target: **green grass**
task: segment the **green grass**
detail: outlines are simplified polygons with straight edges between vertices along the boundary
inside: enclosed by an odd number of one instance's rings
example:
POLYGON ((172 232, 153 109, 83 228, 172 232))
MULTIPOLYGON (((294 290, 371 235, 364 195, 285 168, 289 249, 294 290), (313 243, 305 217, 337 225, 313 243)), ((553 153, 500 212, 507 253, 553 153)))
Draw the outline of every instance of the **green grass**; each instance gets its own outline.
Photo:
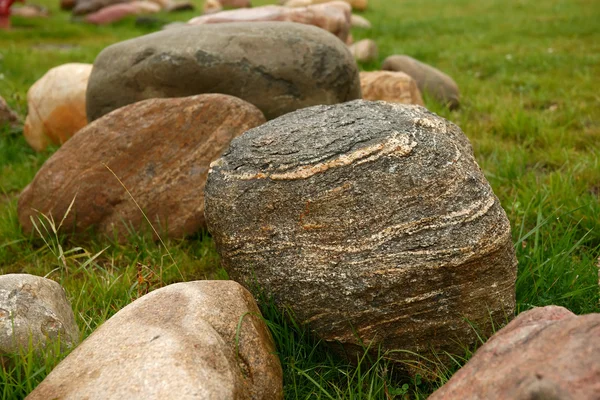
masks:
MULTIPOLYGON (((427 107, 459 125, 472 142, 476 158, 509 216, 519 263, 517 286, 518 311, 550 304, 563 305, 578 314, 600 311, 598 283, 600 248, 600 98, 597 85, 600 74, 600 3, 593 0, 454 0, 370 0, 371 9, 364 14, 375 26, 370 30, 354 30, 355 39, 372 38, 379 44, 380 61, 360 66, 366 70, 377 69, 386 55, 408 54, 437 67, 454 77, 462 91, 461 109, 450 112, 426 97, 427 107)), ((168 250, 144 237, 133 235, 125 245, 103 238, 85 241, 63 238, 45 221, 48 231, 29 236, 22 234, 15 214, 18 195, 55 148, 38 155, 28 147, 19 130, 0 129, 0 273, 22 272, 46 276, 61 283, 67 290, 84 338, 114 313, 148 291, 177 281, 224 278, 212 240, 204 233, 188 240, 165 240, 168 250)), ((424 398, 472 354, 468 348, 453 368, 436 371, 438 379, 428 383, 419 377, 405 378, 395 373, 384 357, 352 367, 333 357, 305 328, 295 324, 288 314, 263 301, 261 306, 276 341, 284 369, 286 399, 359 399, 424 398)), ((50 68, 68 62, 92 62, 100 49, 115 42, 147 33, 157 28, 136 26, 132 18, 109 27, 95 27, 69 22, 69 14, 57 10, 58 1, 39 0, 53 11, 52 18, 39 20, 13 19, 14 30, 0 33, 0 93, 24 118, 27 89, 50 68)), ((0 392, 3 399, 24 398, 66 354, 50 347, 41 355, 26 352, 12 357, 11 367, 0 370, 0 392)), ((162 20, 189 19, 195 12, 156 16, 162 20)))

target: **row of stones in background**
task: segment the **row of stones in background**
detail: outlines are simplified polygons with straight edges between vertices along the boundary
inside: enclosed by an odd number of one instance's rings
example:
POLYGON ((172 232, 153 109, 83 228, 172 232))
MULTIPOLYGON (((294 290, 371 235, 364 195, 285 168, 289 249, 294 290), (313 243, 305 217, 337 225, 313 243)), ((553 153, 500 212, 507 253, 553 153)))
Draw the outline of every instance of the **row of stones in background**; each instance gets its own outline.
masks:
MULTIPOLYGON (((54 398, 123 399, 182 399, 195 398, 228 399, 282 399, 282 370, 272 338, 250 293, 233 281, 198 281, 170 285, 144 296, 127 306, 102 325, 57 366, 29 396, 29 400, 54 398)), ((600 313, 578 317, 562 307, 549 306, 525 312, 492 336, 448 382, 432 395, 431 399, 532 399, 594 400, 600 398, 600 313)), ((24 274, 0 275, 0 358, 6 367, 11 355, 31 347, 38 349, 59 338, 65 348, 77 346, 79 332, 63 289, 55 281, 24 274)))

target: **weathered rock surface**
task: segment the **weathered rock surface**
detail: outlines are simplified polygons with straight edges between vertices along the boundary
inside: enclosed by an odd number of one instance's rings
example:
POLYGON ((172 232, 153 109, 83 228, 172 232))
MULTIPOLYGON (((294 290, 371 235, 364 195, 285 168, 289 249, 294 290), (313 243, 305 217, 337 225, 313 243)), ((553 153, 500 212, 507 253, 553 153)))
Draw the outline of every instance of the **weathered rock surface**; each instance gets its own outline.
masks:
MULTIPOLYGON (((289 7, 304 7, 319 4, 331 2, 331 0, 290 0, 286 1, 283 1, 284 6, 289 7)), ((349 4, 353 9, 358 10, 365 10, 368 6, 368 0, 341 0, 349 4)))
POLYGON ((20 349, 28 350, 30 338, 33 348, 39 348, 49 341, 60 340, 61 346, 72 347, 79 342, 79 330, 76 324, 73 312, 62 287, 54 281, 42 277, 25 274, 6 274, 0 276, 0 354, 18 353, 20 349))
POLYGON ((406 74, 401 72, 387 71, 374 71, 372 72, 361 72, 360 75, 362 95, 364 100, 379 100, 397 103, 424 105, 421 94, 414 79, 406 74))
POLYGON ((282 398, 282 371, 271 336, 250 293, 233 281, 196 281, 170 285, 142 297, 124 308, 106 322, 61 362, 27 398, 28 400, 67 399, 182 399, 236 399, 269 400, 282 398), (240 320, 239 345, 236 336, 240 320))
POLYGON ((577 316, 563 307, 548 306, 541 308, 537 308, 523 313, 489 339, 487 343, 478 350, 465 366, 461 369, 441 388, 429 398, 433 400, 472 399, 537 399, 560 400, 595 400, 600 398, 600 313, 577 316))
POLYGON ((72 11, 73 15, 83 15, 95 12, 101 9, 115 4, 126 3, 131 0, 77 0, 75 5, 72 11))
POLYGON ((460 96, 459 89, 455 81, 449 76, 435 68, 426 64, 420 62, 408 56, 402 55, 394 55, 385 59, 382 66, 382 70, 398 71, 403 72, 415 79, 419 88, 422 93, 428 93, 439 102, 445 104, 452 109, 459 107, 460 101, 460 96))
POLYGON ((293 22, 316 26, 328 31, 339 37, 342 41, 346 42, 351 28, 351 7, 346 3, 342 1, 333 1, 328 3, 305 7, 293 8, 271 5, 247 9, 241 9, 218 12, 193 18, 188 23, 192 25, 224 23, 239 22, 264 22, 268 21, 293 22))
POLYGON ((157 229, 173 237, 182 237, 196 232, 204 226, 203 191, 210 163, 220 155, 234 137, 265 122, 264 116, 256 107, 232 96, 212 94, 185 98, 151 99, 124 107, 88 125, 57 151, 40 169, 32 182, 22 191, 18 204, 19 220, 25 232, 32 232, 30 217, 38 216, 36 209, 60 222, 74 198, 75 202, 63 225, 65 231, 83 232, 92 227, 105 234, 112 235, 115 230, 124 238, 128 226, 139 232, 148 229, 143 215, 114 175, 106 168, 105 163, 117 175, 157 229))
POLYGON ((376 42, 370 39, 364 39, 350 45, 349 47, 350 51, 356 60, 360 62, 366 62, 375 61, 378 57, 378 48, 376 42))
MULTIPOLYGON (((290 306, 300 322, 308 323, 325 342, 341 342, 351 360, 361 353, 357 335, 373 350, 407 349, 428 357, 430 350, 462 352, 461 345, 476 343, 476 335, 465 318, 490 332, 490 318, 498 325, 514 312, 516 260, 507 216, 475 161, 469 141, 455 125, 418 106, 360 100, 332 106, 317 106, 293 112, 249 131, 234 140, 223 156, 212 164, 205 192, 205 216, 229 277, 245 285, 257 285, 274 295, 276 302, 290 306)), ((407 354, 395 352, 389 356, 406 360, 407 354)))
POLYGON ((95 61, 87 92, 88 119, 93 120, 115 109, 147 98, 166 97, 180 97, 203 93, 225 93, 241 98, 257 106, 269 119, 302 108, 317 104, 332 104, 360 98, 360 83, 356 64, 345 45, 332 35, 316 27, 300 24, 276 22, 261 23, 257 22, 193 26, 163 31, 115 44, 102 51, 95 61))
POLYGON ((4 99, 0 95, 0 127, 5 126, 3 125, 17 126, 19 122, 19 117, 8 105, 4 99))
POLYGON ((86 16, 84 20, 88 23, 99 25, 103 25, 113 23, 123 19, 129 16, 135 15, 156 13, 161 11, 161 6, 155 2, 145 1, 134 1, 127 3, 116 4, 108 6, 86 16))
POLYGON ((86 111, 86 89, 92 68, 92 64, 68 63, 51 69, 30 88, 27 94, 28 108, 28 114, 25 121, 24 130, 25 139, 35 150, 40 151, 44 149, 50 144, 61 144, 65 142, 87 124, 86 111))

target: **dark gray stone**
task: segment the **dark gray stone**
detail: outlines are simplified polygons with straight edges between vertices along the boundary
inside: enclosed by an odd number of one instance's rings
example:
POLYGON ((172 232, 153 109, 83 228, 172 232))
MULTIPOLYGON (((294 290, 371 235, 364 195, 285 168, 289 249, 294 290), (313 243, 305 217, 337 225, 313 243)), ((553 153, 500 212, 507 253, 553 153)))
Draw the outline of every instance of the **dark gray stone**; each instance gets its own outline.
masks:
MULTIPOLYGON (((515 303, 516 260, 507 216, 475 161, 469 141, 457 126, 418 106, 359 100, 338 105, 311 107, 282 116, 236 138, 221 158, 212 163, 205 193, 205 217, 229 276, 250 288, 256 285, 274 295, 277 304, 290 306, 300 322, 309 323, 322 340, 341 343, 352 360, 360 351, 360 341, 376 352, 380 344, 383 350, 408 350, 430 357, 430 351, 457 353, 477 340, 475 332, 466 319, 490 334, 492 321, 498 326, 512 316, 515 303)), ((389 354, 395 360, 412 358, 406 353, 389 354)))
POLYGON ((179 29, 162 31, 109 46, 96 59, 87 89, 87 115, 90 122, 122 106, 142 100, 157 97, 181 97, 205 93, 223 93, 241 98, 255 105, 270 119, 297 109, 319 104, 332 104, 360 98, 360 84, 356 63, 344 44, 331 34, 313 26, 284 22, 253 22, 192 26, 179 29))

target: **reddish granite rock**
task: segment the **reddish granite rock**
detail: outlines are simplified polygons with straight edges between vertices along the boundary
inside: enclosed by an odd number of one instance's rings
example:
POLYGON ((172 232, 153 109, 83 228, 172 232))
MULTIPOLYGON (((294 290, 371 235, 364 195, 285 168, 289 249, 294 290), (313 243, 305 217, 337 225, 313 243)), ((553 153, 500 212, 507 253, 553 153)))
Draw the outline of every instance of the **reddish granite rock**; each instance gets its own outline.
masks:
POLYGON ((600 313, 577 316, 565 308, 556 306, 540 307, 523 313, 489 339, 487 343, 479 349, 467 364, 461 369, 441 388, 431 396, 429 400, 499 399, 600 400, 600 313))

